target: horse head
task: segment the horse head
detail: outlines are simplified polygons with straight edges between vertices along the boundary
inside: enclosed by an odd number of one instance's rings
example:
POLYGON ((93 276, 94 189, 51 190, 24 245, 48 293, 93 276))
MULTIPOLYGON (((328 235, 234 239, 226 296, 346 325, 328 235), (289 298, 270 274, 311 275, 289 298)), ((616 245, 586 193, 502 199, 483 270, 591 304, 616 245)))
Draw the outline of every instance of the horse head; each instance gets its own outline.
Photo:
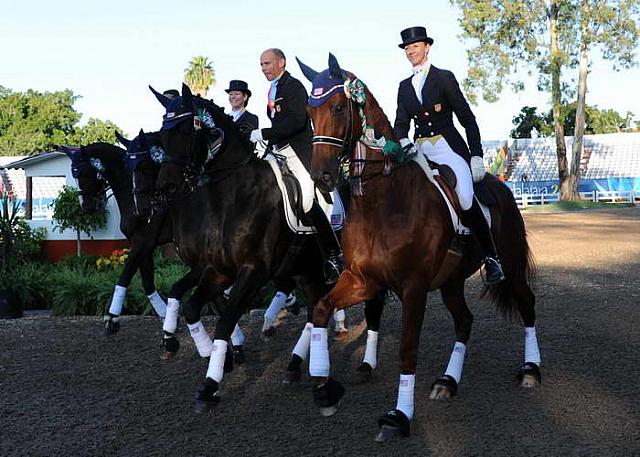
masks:
POLYGON ((65 153, 71 160, 72 175, 75 179, 79 190, 79 197, 81 206, 84 212, 95 213, 104 210, 106 203, 106 190, 108 186, 99 169, 101 165, 90 157, 87 153, 85 146, 60 146, 59 149, 65 153))
POLYGON ((126 147, 125 165, 130 172, 132 177, 134 205, 134 213, 139 216, 147 218, 151 215, 153 207, 153 200, 156 188, 156 181, 158 177, 159 167, 158 157, 163 154, 159 132, 146 133, 141 129, 138 135, 130 141, 121 135, 117 134, 118 141, 126 147))
POLYGON ((252 148, 233 121, 231 117, 225 114, 223 109, 211 101, 193 95, 189 87, 183 83, 181 95, 169 100, 150 87, 156 97, 166 109, 160 136, 165 155, 161 165, 156 188, 166 195, 174 195, 186 181, 190 181, 212 163, 216 163, 221 168, 230 168, 233 161, 238 162, 236 155, 247 157, 252 154, 252 148), (213 148, 214 142, 218 147, 213 148))
POLYGON ((321 72, 315 71, 296 58, 303 73, 312 84, 312 88, 308 103, 308 110, 314 126, 313 151, 311 166, 311 175, 318 187, 326 191, 333 190, 337 184, 340 177, 341 162, 348 160, 356 138, 361 134, 361 126, 357 119, 357 109, 348 92, 349 82, 355 78, 352 74, 341 69, 334 55, 329 54, 329 67, 321 72))

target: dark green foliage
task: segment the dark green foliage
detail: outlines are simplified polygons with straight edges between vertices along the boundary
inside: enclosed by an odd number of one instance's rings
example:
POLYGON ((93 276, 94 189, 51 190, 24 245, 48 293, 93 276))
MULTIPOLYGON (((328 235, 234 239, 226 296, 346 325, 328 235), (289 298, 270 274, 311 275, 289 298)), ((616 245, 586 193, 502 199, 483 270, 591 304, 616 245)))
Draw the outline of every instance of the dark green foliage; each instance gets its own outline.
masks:
POLYGON ((24 92, 14 92, 0 85, 0 156, 31 155, 35 153, 53 149, 58 144, 86 144, 98 141, 115 142, 114 132, 118 127, 111 122, 91 118, 85 126, 78 126, 82 114, 76 111, 73 106, 80 96, 76 95, 69 89, 61 91, 43 93, 32 90, 24 92))
MULTIPOLYGON (((625 117, 613 109, 600 109, 596 106, 587 106, 585 113, 586 123, 585 134, 596 134, 615 133, 632 130, 634 114, 628 111, 625 117)), ((553 115, 551 111, 544 113, 538 113, 536 107, 524 106, 516 117, 514 117, 512 122, 515 127, 510 134, 512 138, 530 138, 534 127, 541 137, 549 137, 553 135, 553 115)), ((576 103, 562 105, 561 115, 565 132, 573 132, 575 127, 576 103)))
POLYGON ((79 201, 79 194, 76 188, 65 185, 54 201, 54 212, 53 216, 54 226, 54 230, 62 231, 66 229, 72 229, 76 231, 78 247, 77 254, 81 255, 80 233, 84 232, 87 236, 91 236, 91 232, 96 229, 105 228, 107 221, 107 211, 103 209, 94 213, 90 213, 83 211, 79 201))
POLYGON ((17 202, 5 193, 0 197, 0 272, 16 264, 28 261, 37 257, 40 252, 42 242, 46 235, 46 230, 43 228, 35 230, 31 229, 22 217, 18 216, 18 207, 17 202))

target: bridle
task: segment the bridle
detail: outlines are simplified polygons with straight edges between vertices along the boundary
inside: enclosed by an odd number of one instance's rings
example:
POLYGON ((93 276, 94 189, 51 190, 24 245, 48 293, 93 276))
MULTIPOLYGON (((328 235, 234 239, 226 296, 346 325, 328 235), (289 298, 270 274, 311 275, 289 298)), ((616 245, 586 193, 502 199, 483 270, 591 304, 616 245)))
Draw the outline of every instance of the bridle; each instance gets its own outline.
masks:
MULTIPOLYGON (((364 94, 364 84, 358 79, 346 79, 343 84, 344 92, 347 99, 347 115, 345 133, 343 138, 324 135, 313 135, 312 144, 321 144, 341 148, 338 157, 339 169, 341 173, 350 183, 354 194, 360 196, 364 195, 363 182, 379 176, 389 176, 392 170, 389 156, 384 153, 384 144, 380 145, 373 134, 368 135, 370 129, 367 125, 364 110, 365 99, 364 94), (384 163, 383 170, 367 175, 363 175, 365 164, 384 163), (355 124, 354 126, 355 117, 353 113, 356 109, 362 125, 362 136, 358 139, 354 140, 355 124), (384 159, 366 159, 366 148, 383 151, 384 159)), ((332 90, 341 86, 334 86, 332 90)))

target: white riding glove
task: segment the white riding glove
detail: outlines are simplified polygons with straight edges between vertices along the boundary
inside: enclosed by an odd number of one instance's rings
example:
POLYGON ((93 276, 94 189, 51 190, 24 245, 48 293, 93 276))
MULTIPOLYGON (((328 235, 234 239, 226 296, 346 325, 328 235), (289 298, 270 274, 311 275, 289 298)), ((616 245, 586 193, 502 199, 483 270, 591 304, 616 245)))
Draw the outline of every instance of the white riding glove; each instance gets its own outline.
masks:
POLYGON ((473 182, 476 183, 482 180, 485 176, 486 172, 483 160, 480 156, 471 156, 470 166, 472 175, 473 182))
POLYGON ((403 138, 399 140, 399 142, 404 152, 408 158, 412 157, 416 155, 418 151, 414 144, 407 138, 403 138))
POLYGON ((256 143, 262 141, 263 141, 262 132, 261 134, 261 129, 256 129, 252 131, 251 132, 250 137, 250 141, 254 143, 256 143))

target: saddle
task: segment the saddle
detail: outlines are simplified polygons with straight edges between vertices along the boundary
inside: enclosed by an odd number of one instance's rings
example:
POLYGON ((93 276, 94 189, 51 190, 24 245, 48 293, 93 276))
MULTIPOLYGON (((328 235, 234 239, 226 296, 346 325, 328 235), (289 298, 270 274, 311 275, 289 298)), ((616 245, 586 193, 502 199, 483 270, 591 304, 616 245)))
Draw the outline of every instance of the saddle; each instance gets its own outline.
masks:
MULTIPOLYGON (((285 217, 290 228, 294 233, 301 234, 315 233, 315 229, 305 215, 302 206, 302 191, 298 180, 287 165, 285 158, 273 152, 269 152, 263 158, 271 167, 283 196, 285 217)), ((316 197, 319 204, 324 211, 331 224, 334 231, 341 230, 344 224, 345 214, 343 203, 337 191, 334 191, 329 194, 322 193, 316 188, 316 197)))

